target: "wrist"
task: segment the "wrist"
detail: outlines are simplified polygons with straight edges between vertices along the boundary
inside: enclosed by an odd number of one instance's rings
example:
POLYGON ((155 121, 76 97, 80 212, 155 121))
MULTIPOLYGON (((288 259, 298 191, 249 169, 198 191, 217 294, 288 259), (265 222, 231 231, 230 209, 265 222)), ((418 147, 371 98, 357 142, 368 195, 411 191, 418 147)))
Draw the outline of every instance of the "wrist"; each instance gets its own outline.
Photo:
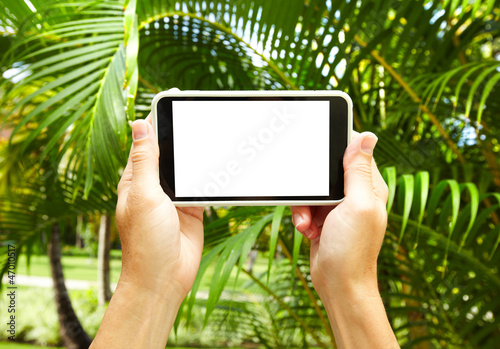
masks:
POLYGON ((355 317, 358 313, 374 305, 382 302, 378 288, 368 285, 358 286, 352 285, 349 287, 344 286, 341 292, 339 288, 335 294, 329 294, 326 296, 321 295, 320 297, 326 309, 332 311, 333 317, 333 321, 337 321, 338 315, 347 312, 351 317, 355 317))
POLYGON ((348 302, 355 302, 360 301, 366 298, 380 297, 378 287, 378 283, 376 271, 364 274, 363 277, 356 278, 351 275, 344 277, 340 276, 334 279, 335 281, 327 283, 321 283, 315 288, 322 301, 325 305, 329 304, 333 306, 340 301, 341 303, 348 302))
POLYGON ((320 295, 326 310, 339 348, 399 348, 390 324, 388 320, 382 300, 375 280, 375 284, 373 281, 361 284, 348 283, 338 287, 335 293, 331 293, 320 295))
POLYGON ((143 282, 140 279, 122 274, 117 285, 117 292, 126 293, 128 297, 140 297, 143 301, 151 304, 156 307, 157 305, 168 304, 170 310, 175 309, 177 311, 186 296, 185 292, 180 286, 173 283, 169 284, 165 283, 143 282))
POLYGON ((150 288, 126 278, 122 275, 110 302, 96 337, 91 348, 149 348, 156 349, 165 348, 168 338, 183 299, 182 295, 174 288, 166 287, 162 289, 150 288))

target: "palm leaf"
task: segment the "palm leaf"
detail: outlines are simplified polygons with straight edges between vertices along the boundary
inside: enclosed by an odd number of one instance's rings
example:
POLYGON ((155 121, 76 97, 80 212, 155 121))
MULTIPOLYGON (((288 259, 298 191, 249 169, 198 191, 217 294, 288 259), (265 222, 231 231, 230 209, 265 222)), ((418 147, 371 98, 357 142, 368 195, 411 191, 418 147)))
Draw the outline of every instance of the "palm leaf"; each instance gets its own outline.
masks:
MULTIPOLYGON (((425 340, 440 344, 442 341, 459 346, 472 347, 478 346, 486 347, 495 341, 490 340, 500 329, 500 322, 492 315, 499 312, 500 303, 492 302, 500 292, 500 279, 496 270, 499 261, 498 244, 492 249, 500 237, 497 225, 484 225, 492 220, 492 213, 500 208, 498 195, 492 195, 498 203, 489 207, 480 205, 488 196, 480 196, 475 186, 470 183, 461 184, 451 181, 441 181, 431 190, 429 202, 422 221, 421 206, 424 201, 421 195, 412 196, 405 187, 396 189, 404 192, 398 196, 398 202, 406 202, 412 197, 413 204, 418 206, 407 217, 404 205, 395 205, 389 216, 389 228, 390 236, 405 227, 405 239, 394 238, 401 247, 397 249, 398 263, 394 264, 394 254, 389 252, 390 244, 385 246, 381 254, 382 268, 386 274, 380 277, 391 285, 383 298, 399 307, 387 309, 396 331, 409 334, 412 340, 407 343, 409 347, 414 344, 416 332, 411 329, 419 329, 420 335, 428 336, 425 340), (418 248, 414 250, 414 240, 420 235, 418 248), (413 312, 412 318, 407 316, 413 312)), ((414 184, 421 194, 427 186, 418 183, 420 179, 414 184)))
POLYGON ((74 16, 81 17, 74 20, 52 25, 50 30, 41 33, 34 38, 38 40, 56 41, 53 45, 46 45, 35 51, 25 55, 27 62, 35 62, 26 67, 26 71, 33 73, 21 82, 10 92, 9 97, 19 94, 26 85, 35 81, 47 81, 48 76, 57 76, 37 91, 24 99, 13 108, 4 121, 7 125, 15 113, 21 113, 22 117, 13 130, 12 138, 28 123, 36 123, 37 127, 26 140, 23 153, 33 152, 33 140, 51 126, 58 128, 45 153, 57 145, 66 152, 71 161, 65 167, 78 178, 85 178, 85 193, 89 194, 93 181, 93 177, 97 174, 108 184, 109 191, 114 191, 118 180, 118 169, 123 167, 126 158, 127 138, 128 131, 124 110, 127 103, 132 111, 137 82, 135 80, 137 67, 132 63, 137 53, 133 44, 138 40, 134 26, 134 14, 121 12, 121 19, 115 12, 123 7, 116 1, 108 1, 101 4, 90 3, 86 4, 76 3, 57 4, 56 8, 72 10, 76 8, 74 16), (127 40, 124 44, 123 34, 125 17, 127 22, 127 40), (35 108, 23 114, 23 107, 29 104, 35 104, 35 108), (82 36, 90 33, 96 35, 95 40, 88 40, 82 36), (85 129, 76 127, 79 123, 87 125, 85 129), (35 98, 42 98, 43 103, 37 103, 35 98), (79 130, 78 136, 69 130, 79 130), (132 98, 124 94, 124 87, 132 98))

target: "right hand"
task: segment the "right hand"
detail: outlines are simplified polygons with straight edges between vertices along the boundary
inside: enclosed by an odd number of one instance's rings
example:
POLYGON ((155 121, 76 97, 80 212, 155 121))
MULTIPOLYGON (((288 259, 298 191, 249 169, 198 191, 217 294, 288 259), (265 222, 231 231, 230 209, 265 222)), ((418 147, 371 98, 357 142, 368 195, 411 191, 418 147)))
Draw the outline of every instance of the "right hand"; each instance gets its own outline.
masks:
POLYGON ((372 155, 377 139, 374 134, 366 132, 361 134, 356 133, 354 138, 347 148, 344 157, 345 200, 336 207, 332 206, 308 207, 310 206, 291 207, 293 220, 297 230, 312 240, 311 245, 310 268, 313 285, 323 301, 336 295, 342 295, 345 291, 360 290, 367 295, 378 294, 377 281, 377 259, 383 240, 387 223, 386 203, 388 198, 388 188, 376 166, 372 155))
POLYGON ((203 207, 176 207, 160 186, 158 172, 159 150, 150 115, 146 120, 138 120, 133 123, 133 143, 127 165, 119 184, 116 217, 123 251, 122 268, 119 285, 125 285, 144 289, 153 294, 169 294, 171 304, 179 306, 191 288, 199 267, 203 246, 203 207))

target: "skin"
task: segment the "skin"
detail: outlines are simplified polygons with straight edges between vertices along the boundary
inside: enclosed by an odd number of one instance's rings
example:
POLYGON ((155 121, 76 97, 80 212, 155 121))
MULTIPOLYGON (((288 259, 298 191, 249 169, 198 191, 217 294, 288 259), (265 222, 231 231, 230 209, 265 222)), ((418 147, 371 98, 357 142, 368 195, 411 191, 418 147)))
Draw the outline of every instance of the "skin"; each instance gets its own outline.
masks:
POLYGON ((291 207, 293 220, 296 227, 306 237, 311 239, 310 264, 312 282, 325 307, 339 348, 399 348, 398 344, 387 318, 383 304, 379 294, 377 282, 377 260, 385 233, 387 222, 386 204, 388 197, 388 189, 373 159, 373 150, 377 141, 376 136, 369 132, 360 134, 356 132, 344 155, 345 200, 337 206, 291 207))
POLYGON ((164 348, 180 305, 192 286, 200 263, 203 246, 203 208, 176 208, 160 187, 158 175, 158 163, 159 151, 150 116, 146 121, 140 120, 133 124, 133 143, 130 153, 128 163, 118 186, 118 198, 116 216, 122 247, 122 270, 116 290, 110 302, 98 332, 90 348, 164 348))
MULTIPOLYGON (((121 276, 97 334, 90 348, 164 348, 181 303, 191 288, 199 267, 203 246, 203 208, 176 208, 161 188, 158 177, 158 164, 159 150, 150 118, 133 122, 133 142, 127 166, 119 183, 116 216, 123 251, 121 276)), ((385 231, 387 216, 385 205, 387 198, 387 188, 371 157, 377 139, 371 132, 357 135, 349 146, 344 157, 346 199, 336 207, 292 207, 293 220, 298 230, 312 240, 311 253, 311 275, 313 284, 326 308, 338 346, 342 348, 397 348, 398 344, 388 321, 377 287, 376 262, 385 231)))

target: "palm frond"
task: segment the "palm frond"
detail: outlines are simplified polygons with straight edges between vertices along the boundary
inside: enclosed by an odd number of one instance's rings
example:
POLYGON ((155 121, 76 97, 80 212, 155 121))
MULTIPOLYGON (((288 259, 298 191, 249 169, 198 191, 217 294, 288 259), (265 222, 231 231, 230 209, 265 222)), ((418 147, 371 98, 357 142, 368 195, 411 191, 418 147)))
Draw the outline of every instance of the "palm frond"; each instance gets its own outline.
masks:
POLYGON ((423 93, 423 98, 429 103, 433 102, 434 106, 442 100, 445 89, 449 91, 446 95, 449 96, 453 91, 452 100, 444 101, 449 104, 452 103, 455 109, 460 105, 464 107, 461 111, 470 119, 473 104, 475 104, 474 108, 477 112, 476 120, 477 124, 481 124, 481 118, 486 106, 486 102, 491 93, 500 79, 500 63, 493 61, 486 61, 484 62, 472 62, 466 65, 460 66, 445 72, 441 72, 438 74, 430 74, 424 75, 418 78, 418 86, 426 89, 423 93), (462 97, 464 99, 461 104, 462 97))
MULTIPOLYGON (((444 180, 433 186, 428 195, 429 177, 425 172, 415 175, 413 188, 401 180, 397 189, 396 202, 389 215, 388 239, 381 254, 381 279, 387 284, 384 299, 396 308, 388 307, 388 313, 397 332, 408 334, 411 338, 406 345, 411 346, 417 338, 417 334, 438 345, 444 341, 452 345, 464 347, 489 347, 500 330, 500 320, 494 316, 500 311, 500 302, 495 302, 500 292, 500 279, 498 275, 500 230, 495 218, 500 208, 500 196, 496 193, 480 195, 473 183, 460 184, 452 180, 444 180), (411 211, 408 215, 408 202, 411 202, 411 211), (493 205, 488 199, 494 199, 493 205)), ((408 178, 414 175, 404 175, 408 178)))
MULTIPOLYGON (((445 180, 431 185, 429 173, 425 172, 397 177, 395 168, 387 168, 384 172, 390 188, 388 234, 379 259, 381 292, 386 303, 388 315, 403 346, 409 347, 425 341, 441 347, 446 342, 451 346, 470 347, 492 345, 494 336, 500 332, 500 320, 494 316, 500 311, 500 302, 494 302, 500 292, 500 279, 498 275, 500 234, 499 225, 493 221, 500 208, 500 196, 494 193, 481 195, 474 184, 445 180)), ((246 273, 256 286, 271 296, 275 314, 293 308, 290 319, 290 329, 297 326, 294 316, 298 316, 302 319, 315 318, 313 325, 299 324, 307 333, 314 332, 322 343, 327 339, 325 325, 318 321, 318 315, 310 301, 307 289, 301 283, 290 286, 288 279, 298 270, 306 276, 309 267, 308 248, 295 235, 289 214, 277 210, 273 213, 253 221, 239 234, 228 238, 223 242, 215 245, 203 258, 199 278, 205 272, 209 263, 216 263, 216 272, 212 278, 209 296, 206 305, 206 317, 214 313, 230 272, 235 266, 240 270, 249 248, 258 236, 278 229, 278 218, 283 216, 279 231, 290 257, 279 262, 274 259, 270 269, 281 268, 279 272, 268 270, 259 277, 246 273), (245 253, 239 253, 241 244, 248 244, 245 253), (262 229, 274 220, 269 230, 262 229), (290 297, 297 294, 297 303, 290 297), (265 285, 267 277, 273 281, 265 285), (288 271, 283 273, 285 265, 288 271)), ((228 215, 214 219, 208 225, 226 230, 232 218, 228 215)), ((187 317, 192 311, 199 283, 199 279, 187 303, 187 317)), ((209 230, 208 237, 221 231, 209 230)), ((279 318, 284 327, 287 320, 279 318)), ((273 339, 267 338, 265 343, 271 343, 273 339)))
POLYGON ((133 64, 137 51, 134 47, 134 41, 138 40, 134 27, 137 23, 129 19, 135 15, 115 12, 123 8, 119 2, 107 1, 100 4, 86 4, 76 3, 56 4, 61 12, 65 9, 74 10, 77 19, 52 25, 50 29, 42 32, 35 37, 40 42, 47 41, 51 43, 27 54, 21 59, 32 64, 28 64, 23 72, 30 74, 9 93, 9 98, 19 94, 26 85, 35 81, 45 81, 44 86, 22 100, 13 108, 4 121, 8 124, 14 113, 21 113, 21 118, 13 130, 12 137, 29 124, 38 125, 25 142, 23 153, 33 152, 33 140, 41 134, 47 132, 48 127, 57 129, 43 154, 45 155, 54 147, 64 150, 67 158, 72 159, 66 165, 67 169, 79 178, 85 178, 85 192, 89 194, 94 176, 98 174, 108 185, 108 191, 114 191, 118 180, 118 169, 123 168, 126 158, 127 138, 128 130, 124 111, 128 101, 133 111, 133 104, 130 100, 135 98, 137 66, 133 64), (127 30, 127 41, 124 42, 124 27, 125 17, 129 26, 127 30), (34 108, 26 112, 24 107, 34 103, 34 108), (90 33, 94 36, 92 41, 84 36, 90 33), (44 102, 36 102, 37 97, 44 102))
POLYGON ((249 252, 258 236, 264 228, 272 219, 272 215, 265 215, 256 223, 244 229, 242 232, 227 239, 218 245, 203 256, 197 276, 188 299, 188 312, 189 314, 194 304, 195 297, 202 277, 204 274, 208 265, 214 261, 218 257, 211 283, 207 305, 207 310, 205 316, 205 323, 215 307, 235 265, 238 264, 237 272, 241 271, 243 264, 247 257, 249 252))

